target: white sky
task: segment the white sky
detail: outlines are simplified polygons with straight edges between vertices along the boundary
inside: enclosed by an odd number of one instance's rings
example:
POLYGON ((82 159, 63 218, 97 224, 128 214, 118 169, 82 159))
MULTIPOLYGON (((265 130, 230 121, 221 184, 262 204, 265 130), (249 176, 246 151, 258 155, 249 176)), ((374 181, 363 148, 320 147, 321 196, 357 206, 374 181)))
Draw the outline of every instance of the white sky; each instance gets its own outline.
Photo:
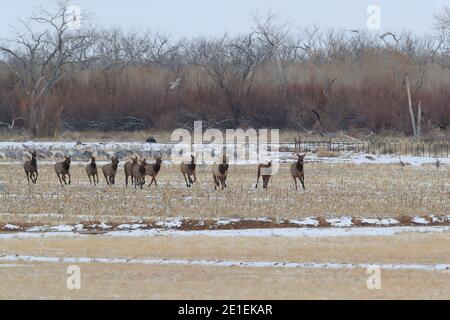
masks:
MULTIPOLYGON (((233 34, 248 31, 251 23, 251 15, 257 13, 264 15, 269 11, 290 22, 295 26, 306 26, 315 24, 322 28, 332 27, 337 28, 360 29, 366 28, 367 15, 366 10, 369 5, 378 5, 381 9, 381 24, 382 30, 396 31, 410 30, 418 34, 430 33, 433 22, 433 14, 446 6, 450 6, 450 0, 341 0, 337 1, 323 0, 186 0, 71 0, 71 4, 77 5, 92 13, 95 24, 106 27, 120 27, 126 30, 139 28, 165 32, 177 37, 185 36, 220 35, 226 32, 233 34)), ((53 6, 55 2, 51 0, 0 0, 0 37, 6 38, 18 18, 26 18, 41 5, 46 7, 53 6)))

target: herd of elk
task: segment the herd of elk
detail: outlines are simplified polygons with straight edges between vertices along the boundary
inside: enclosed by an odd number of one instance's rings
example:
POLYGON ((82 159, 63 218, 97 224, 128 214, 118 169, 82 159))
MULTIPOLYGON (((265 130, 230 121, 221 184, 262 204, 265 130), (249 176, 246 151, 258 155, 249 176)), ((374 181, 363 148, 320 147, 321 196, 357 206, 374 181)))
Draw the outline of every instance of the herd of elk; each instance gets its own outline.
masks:
MULTIPOLYGON (((148 187, 150 187, 153 183, 157 186, 156 178, 161 169, 162 160, 162 156, 156 156, 154 164, 147 163, 145 159, 139 162, 137 157, 132 157, 131 161, 127 161, 124 165, 125 178, 126 186, 128 186, 128 178, 131 177, 131 181, 135 188, 143 188, 146 176, 152 177, 148 187)), ((221 163, 215 163, 212 168, 212 173, 215 191, 219 188, 223 189, 227 188, 226 180, 227 178, 229 167, 226 156, 224 154, 221 163)), ((61 185, 71 184, 71 177, 70 173, 71 157, 66 155, 63 162, 58 162, 53 166, 61 185), (65 177, 68 176, 68 183, 65 177)), ((180 169, 186 183, 187 187, 191 187, 196 180, 196 167, 195 158, 192 154, 190 162, 181 162, 180 169)), ((297 154, 297 161, 291 164, 290 171, 297 191, 297 178, 299 180, 305 190, 304 177, 304 155, 297 154)), ((23 166, 27 177, 28 183, 36 184, 38 176, 36 151, 31 152, 31 159, 25 162, 23 166)), ((119 161, 118 157, 113 156, 110 163, 103 166, 102 169, 107 185, 111 186, 115 184, 119 161)), ((257 170, 257 177, 256 188, 258 188, 260 177, 262 177, 263 185, 263 189, 267 189, 269 181, 272 175, 272 160, 265 164, 259 164, 257 170)), ((85 169, 91 185, 97 185, 99 182, 96 158, 92 155, 90 163, 86 165, 85 169)))

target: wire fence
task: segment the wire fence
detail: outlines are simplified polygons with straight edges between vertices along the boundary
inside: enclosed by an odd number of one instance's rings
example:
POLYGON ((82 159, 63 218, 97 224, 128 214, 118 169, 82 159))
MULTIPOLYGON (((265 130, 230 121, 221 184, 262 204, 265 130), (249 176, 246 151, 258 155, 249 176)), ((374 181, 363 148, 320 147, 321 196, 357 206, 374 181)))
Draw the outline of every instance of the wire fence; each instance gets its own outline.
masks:
POLYGON ((350 152, 375 154, 401 155, 405 156, 409 155, 413 156, 430 157, 449 157, 449 141, 433 142, 408 142, 386 141, 362 142, 335 141, 331 140, 319 141, 309 141, 298 139, 296 137, 294 144, 296 150, 310 150, 323 149, 328 151, 345 152, 350 152))

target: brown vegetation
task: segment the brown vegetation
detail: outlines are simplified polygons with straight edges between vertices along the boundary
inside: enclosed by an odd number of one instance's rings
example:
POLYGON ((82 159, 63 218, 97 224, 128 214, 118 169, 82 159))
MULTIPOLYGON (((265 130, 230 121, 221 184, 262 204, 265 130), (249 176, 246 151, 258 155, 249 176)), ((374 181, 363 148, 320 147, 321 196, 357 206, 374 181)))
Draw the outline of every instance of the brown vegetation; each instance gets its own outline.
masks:
MULTIPOLYGON (((36 42, 36 34, 27 35, 25 44, 36 45, 50 56, 42 57, 37 52, 20 51, 0 43, 0 121, 8 128, 26 127, 35 135, 53 135, 58 129, 81 130, 122 130, 191 128, 194 120, 204 120, 209 127, 227 128, 240 127, 270 127, 320 133, 359 128, 376 132, 390 130, 411 134, 414 129, 411 125, 405 79, 410 86, 410 99, 421 104, 420 125, 423 134, 434 128, 445 129, 450 121, 450 56, 449 30, 445 28, 450 18, 445 13, 436 20, 437 26, 433 34, 424 38, 406 32, 389 39, 384 35, 360 31, 356 33, 311 28, 293 32, 269 16, 266 20, 256 19, 251 31, 238 36, 176 40, 160 34, 138 33, 126 34, 120 31, 102 30, 81 30, 75 38, 63 33, 56 46, 47 48, 47 41, 36 42), (42 77, 26 83, 31 59, 42 72, 42 77), (43 96, 30 95, 35 91, 44 92, 43 96), (36 82, 40 84, 36 89, 31 84, 36 82), (75 45, 78 51, 69 51, 75 45), (28 68, 17 67, 23 64, 28 68)), ((63 12, 61 7, 55 19, 63 12)))

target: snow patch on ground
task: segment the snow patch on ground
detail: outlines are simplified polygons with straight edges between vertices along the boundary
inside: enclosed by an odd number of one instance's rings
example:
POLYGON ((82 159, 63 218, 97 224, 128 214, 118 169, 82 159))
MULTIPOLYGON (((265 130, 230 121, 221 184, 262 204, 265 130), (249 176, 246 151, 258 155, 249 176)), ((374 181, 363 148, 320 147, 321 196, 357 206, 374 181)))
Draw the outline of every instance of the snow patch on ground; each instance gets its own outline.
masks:
POLYGON ((416 224, 426 225, 430 223, 429 221, 422 217, 417 217, 413 218, 412 222, 416 224))
POLYGON ((20 229, 19 227, 11 224, 7 224, 3 227, 6 229, 12 230, 16 230, 20 229))
POLYGON ((64 232, 69 232, 74 230, 74 227, 70 225, 58 225, 60 226, 55 226, 50 228, 51 231, 64 232))
POLYGON ((124 230, 135 230, 140 229, 147 226, 148 225, 142 224, 122 224, 116 227, 118 228, 115 229, 124 230))
POLYGON ((351 217, 343 217, 339 218, 336 218, 326 219, 327 222, 330 223, 331 226, 336 227, 350 227, 353 225, 351 217))
POLYGON ((319 221, 315 218, 310 217, 306 218, 298 220, 288 220, 288 222, 294 224, 304 226, 312 226, 316 227, 319 225, 319 221))
POLYGON ((387 226, 398 225, 399 223, 399 221, 395 219, 391 218, 376 219, 370 218, 364 218, 366 219, 362 219, 361 222, 363 224, 376 225, 383 226, 387 226))
POLYGON ((182 220, 180 219, 171 219, 169 220, 156 222, 156 225, 160 227, 167 228, 177 228, 181 227, 182 223, 182 220))

